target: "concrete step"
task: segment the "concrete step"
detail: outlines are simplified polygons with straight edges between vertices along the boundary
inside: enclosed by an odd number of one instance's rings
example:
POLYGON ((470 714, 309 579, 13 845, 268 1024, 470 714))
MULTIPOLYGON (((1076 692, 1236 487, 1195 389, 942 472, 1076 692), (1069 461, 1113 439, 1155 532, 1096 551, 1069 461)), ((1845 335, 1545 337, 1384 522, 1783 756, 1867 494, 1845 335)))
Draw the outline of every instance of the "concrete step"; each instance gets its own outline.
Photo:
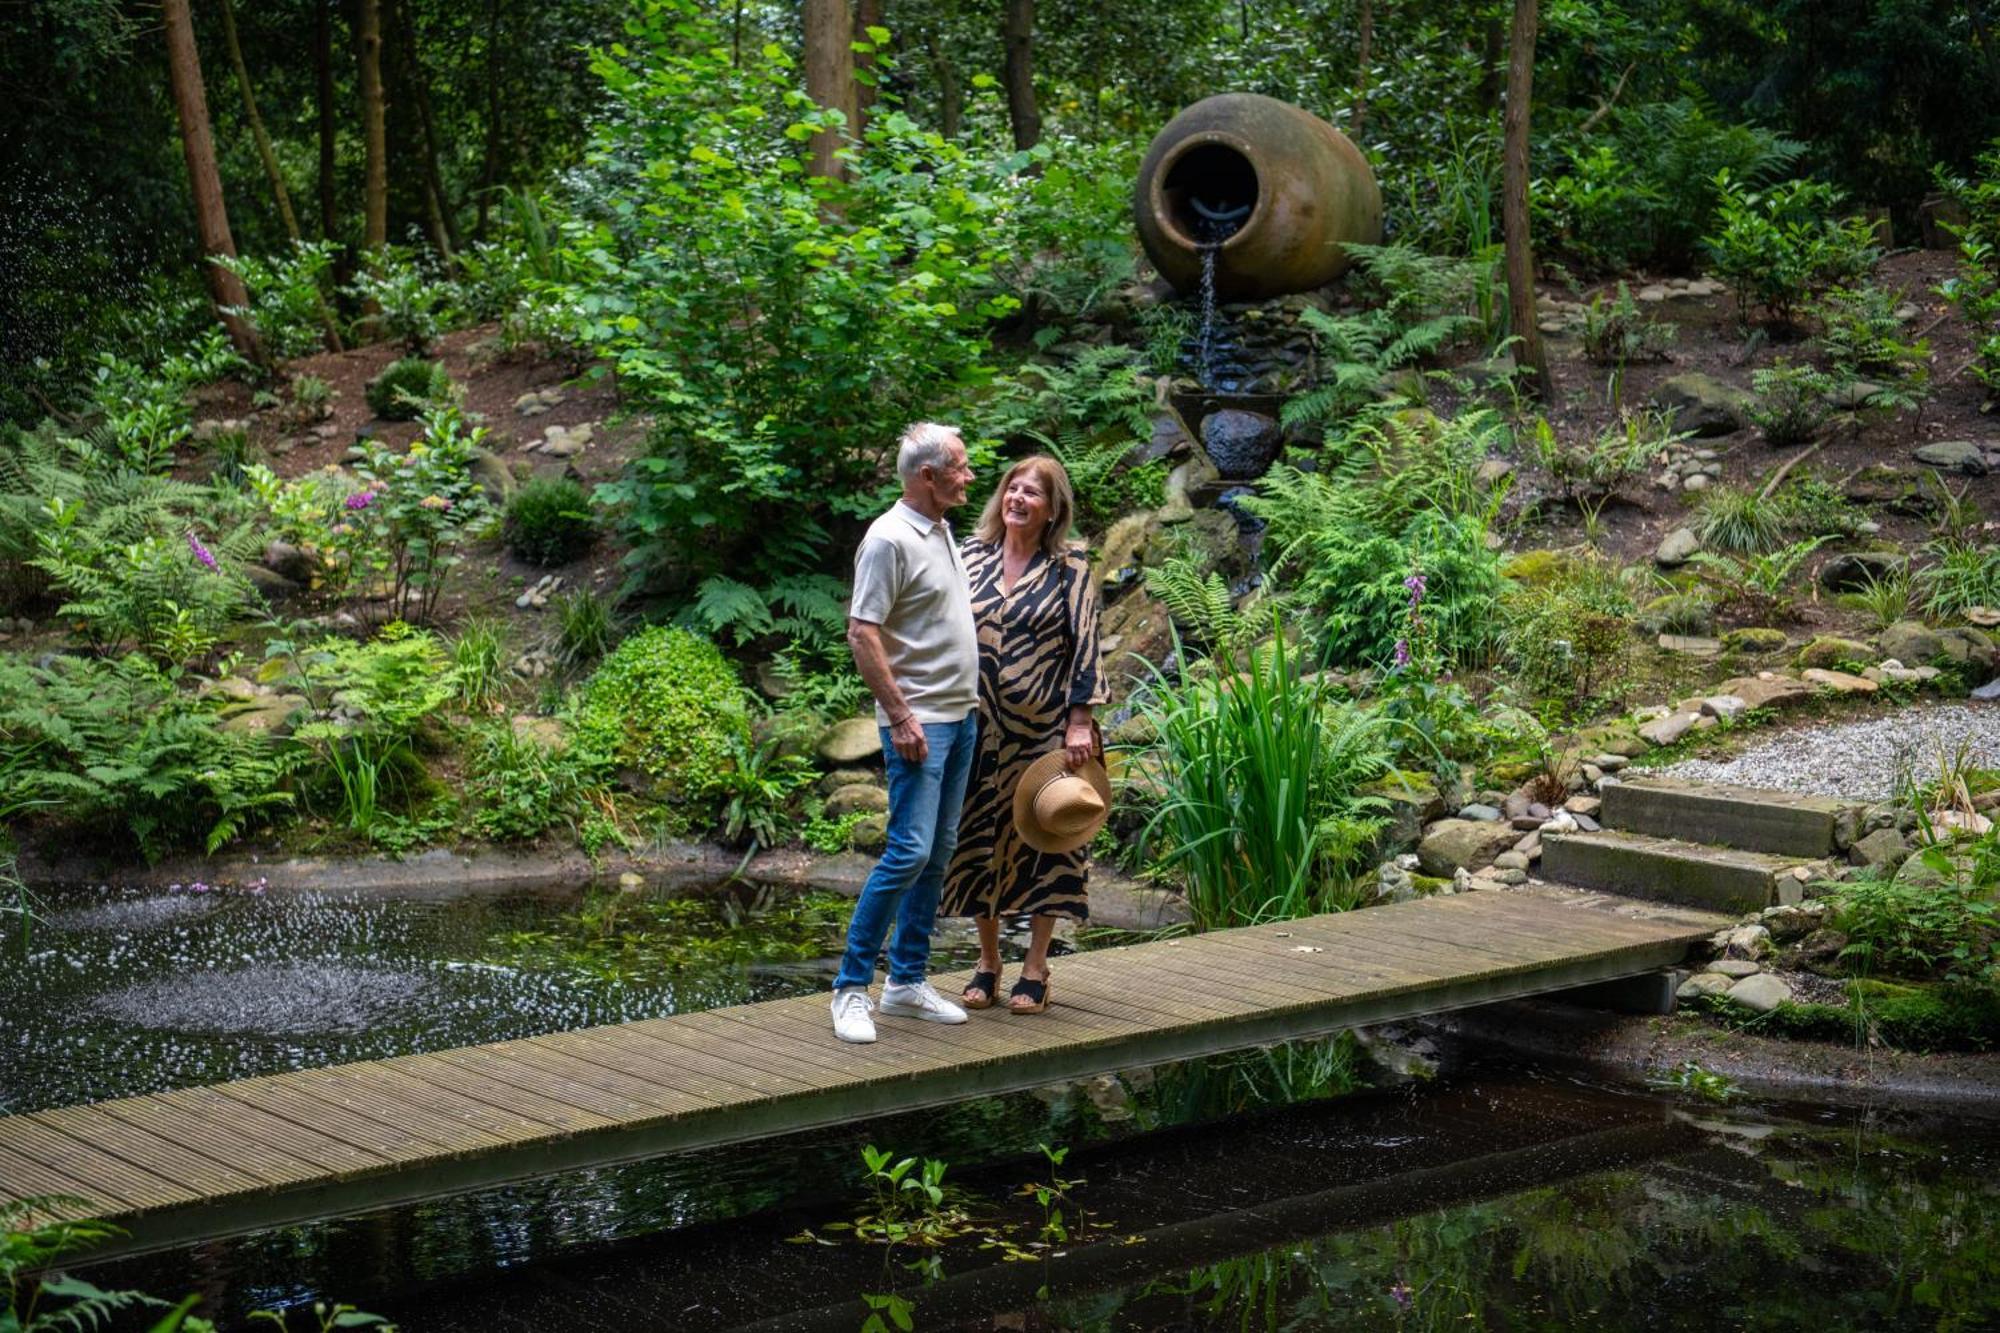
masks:
POLYGON ((1558 883, 1739 914, 1799 899, 1802 886, 1786 872, 1799 864, 1800 859, 1608 829, 1598 833, 1544 836, 1540 877, 1558 883))
POLYGON ((1637 776, 1600 787, 1602 802, 1599 818, 1606 828, 1799 858, 1821 858, 1836 852, 1835 827, 1849 803, 1832 798, 1719 784, 1681 782, 1665 778, 1637 776))

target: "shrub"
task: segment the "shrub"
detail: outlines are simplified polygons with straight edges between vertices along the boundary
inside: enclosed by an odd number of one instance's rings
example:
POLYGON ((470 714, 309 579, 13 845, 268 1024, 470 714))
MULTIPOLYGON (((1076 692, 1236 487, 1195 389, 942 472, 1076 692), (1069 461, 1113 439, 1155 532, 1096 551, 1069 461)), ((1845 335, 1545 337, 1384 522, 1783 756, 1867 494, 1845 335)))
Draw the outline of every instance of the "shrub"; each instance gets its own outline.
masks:
POLYGON ((574 724, 575 745, 586 755, 638 770, 655 781, 658 796, 700 805, 719 794, 729 767, 749 742, 748 714, 737 676, 712 642, 678 628, 654 627, 626 639, 602 664, 582 689, 574 724))
POLYGON ((1927 544, 1924 551, 1931 561, 1916 572, 1916 579, 1923 592, 1925 613, 1931 619, 1948 622, 1959 620, 1973 607, 2000 605, 2000 547, 1976 541, 1941 539, 1927 544))
POLYGON ((474 734, 468 757, 466 794, 472 805, 471 828, 485 839, 513 842, 532 841, 559 827, 573 827, 586 808, 586 795, 599 784, 596 775, 568 749, 553 747, 517 732, 511 723, 500 719, 483 726, 474 734))
POLYGON ((1820 341, 1830 364, 1846 378, 1868 377, 1902 384, 1928 375, 1929 340, 1903 341, 1903 325, 1894 313, 1903 300, 1901 292, 1891 292, 1869 282, 1852 287, 1836 287, 1825 294, 1811 310, 1821 325, 1820 341))
POLYGON ((356 299, 374 308, 373 322, 412 356, 425 354, 438 334, 443 310, 450 305, 454 292, 453 286, 413 249, 390 245, 369 253, 366 265, 347 290, 356 299))
POLYGON ((591 588, 583 588, 573 593, 561 595, 555 600, 556 624, 554 652, 565 665, 575 667, 595 661, 609 650, 615 638, 615 621, 609 600, 591 588))
POLYGON ((595 542, 596 528, 588 497, 581 486, 568 478, 550 479, 537 478, 520 489, 506 509, 504 532, 509 549, 518 557, 536 565, 553 566, 566 564, 582 555, 595 542))
POLYGON ((1617 425, 1604 430, 1584 444, 1563 444, 1546 418, 1537 417, 1529 440, 1536 460, 1548 471, 1561 496, 1578 503, 1614 496, 1623 485, 1644 473, 1651 463, 1670 446, 1689 437, 1691 432, 1673 432, 1671 414, 1655 410, 1624 410, 1617 425))
POLYGON ((1781 362, 1770 368, 1757 371, 1751 376, 1756 399, 1747 412, 1753 423, 1758 426, 1768 444, 1774 447, 1787 447, 1811 443, 1832 412, 1828 399, 1837 387, 1832 377, 1809 366, 1781 362))
POLYGON ((1617 283, 1617 298, 1607 305, 1601 292, 1593 297, 1586 311, 1582 342, 1586 358, 1598 365, 1623 365, 1632 361, 1660 361, 1668 359, 1668 347, 1679 334, 1676 326, 1649 318, 1639 308, 1624 281, 1617 283))
POLYGON ((1445 665, 1482 663, 1494 648, 1500 629, 1493 611, 1503 589, 1498 553, 1486 548, 1486 527, 1476 520, 1421 513, 1393 536, 1347 529, 1321 530, 1291 548, 1285 563, 1291 593, 1308 612, 1321 655, 1329 665, 1360 665, 1389 661, 1403 633, 1408 597, 1405 578, 1420 570, 1426 579, 1426 613, 1445 665))
POLYGON ((272 354, 287 359, 306 355, 325 346, 328 333, 337 333, 330 297, 333 285, 330 279, 339 245, 330 241, 293 241, 289 251, 267 256, 223 256, 216 261, 241 276, 251 301, 247 312, 272 354))
POLYGON ((323 420, 330 412, 335 393, 328 381, 321 377, 308 374, 299 374, 291 380, 290 390, 294 406, 300 418, 309 423, 323 420))
POLYGON ((1971 330, 1975 355, 1969 370, 1987 390, 1989 398, 2000 397, 2000 140, 1979 155, 1974 177, 1954 177, 1937 168, 1937 185, 1967 211, 1968 223, 1954 230, 1959 242, 1957 273, 1938 287, 1937 292, 1951 302, 1971 330))
POLYGON ((1993 985, 2000 956, 2000 904, 1990 899, 1976 876, 1958 872, 1942 848, 1921 854, 1944 870, 1941 883, 1908 882, 1864 877, 1833 888, 1834 925, 1849 937, 1842 957, 1858 959, 1881 971, 1919 976, 1939 975, 1975 984, 1993 985))
POLYGON ((1756 491, 1722 485, 1699 493, 1694 530, 1704 548, 1728 554, 1747 555, 1768 551, 1781 543, 1788 528, 1787 516, 1781 503, 1756 491))
POLYGON ((1761 306, 1780 325, 1792 326, 1810 299, 1836 286, 1856 284, 1866 277, 1880 256, 1872 226, 1863 218, 1836 220, 1831 216, 1843 201, 1837 189, 1822 183, 1797 179, 1754 194, 1725 172, 1718 175, 1718 230, 1704 239, 1715 272, 1734 287, 1740 311, 1746 320, 1752 308, 1761 306))
POLYGON ((388 616, 420 624, 430 622, 450 572, 462 560, 458 549, 464 540, 481 535, 490 525, 491 509, 470 467, 487 434, 483 426, 467 432, 457 407, 448 403, 433 407, 425 417, 423 434, 402 453, 370 440, 354 470, 364 486, 341 502, 347 532, 335 538, 355 576, 364 570, 389 582, 388 616))
POLYGON ((1502 647, 1509 670, 1528 695, 1567 707, 1583 706, 1614 698, 1623 687, 1629 667, 1636 609, 1620 581, 1607 570, 1593 570, 1583 576, 1510 589, 1504 603, 1506 626, 1502 647))
POLYGON ((452 389, 450 377, 441 363, 413 356, 394 361, 367 384, 365 394, 367 403, 376 416, 384 420, 412 420, 422 415, 429 406, 448 400, 452 389))

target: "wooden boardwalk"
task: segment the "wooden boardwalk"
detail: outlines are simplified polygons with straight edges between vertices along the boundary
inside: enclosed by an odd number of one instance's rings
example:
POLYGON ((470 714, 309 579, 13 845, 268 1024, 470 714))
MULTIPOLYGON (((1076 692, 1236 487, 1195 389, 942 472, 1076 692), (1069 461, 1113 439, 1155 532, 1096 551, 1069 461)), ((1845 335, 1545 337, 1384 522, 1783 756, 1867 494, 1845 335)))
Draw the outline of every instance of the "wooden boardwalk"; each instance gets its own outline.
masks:
MULTIPOLYGON (((1673 963, 1721 919, 1689 910, 1608 906, 1606 899, 1523 891, 1476 893, 1092 952, 1057 960, 1049 1013, 1025 1018, 990 1010, 955 1028, 885 1017, 877 1045, 848 1047, 832 1038, 825 996, 810 996, 0 1117, 0 1201, 61 1194, 87 1201, 62 1213, 110 1218, 132 1233, 105 1254, 155 1249, 716 1144, 762 1138, 1149 1064, 1243 1049, 1373 1023, 1636 975, 1673 963)), ((938 978, 949 994, 964 978, 938 978)))

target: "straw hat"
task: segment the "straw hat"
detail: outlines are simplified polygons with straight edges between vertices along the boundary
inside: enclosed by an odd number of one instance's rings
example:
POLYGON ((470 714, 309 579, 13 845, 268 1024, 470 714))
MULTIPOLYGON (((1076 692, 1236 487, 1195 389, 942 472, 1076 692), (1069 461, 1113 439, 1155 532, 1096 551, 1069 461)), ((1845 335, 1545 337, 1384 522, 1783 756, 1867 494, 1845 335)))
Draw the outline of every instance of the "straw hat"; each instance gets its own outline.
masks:
POLYGON ((1057 750, 1037 758, 1020 778, 1014 794, 1014 819, 1019 834, 1030 847, 1045 853, 1068 853, 1088 844, 1108 818, 1112 789, 1102 762, 1093 758, 1074 770, 1067 768, 1065 751, 1057 750))

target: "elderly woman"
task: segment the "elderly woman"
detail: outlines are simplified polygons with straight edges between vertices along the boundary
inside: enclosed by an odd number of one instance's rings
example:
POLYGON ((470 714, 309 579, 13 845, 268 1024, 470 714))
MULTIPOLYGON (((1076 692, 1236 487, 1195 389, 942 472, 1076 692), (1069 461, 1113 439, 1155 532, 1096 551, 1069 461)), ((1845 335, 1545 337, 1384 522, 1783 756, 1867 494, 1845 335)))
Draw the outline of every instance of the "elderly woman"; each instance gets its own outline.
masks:
POLYGON ((981 942, 978 969, 963 995, 967 1008, 991 1008, 1000 979, 999 920, 1004 913, 1030 915, 1031 943, 1006 1007, 1014 1013, 1041 1013, 1049 999, 1048 949, 1057 918, 1087 919, 1086 853, 1034 821, 1034 791, 1059 783, 1065 769, 1083 775, 1106 795, 1092 710, 1105 701, 1098 640, 1098 602, 1084 550, 1068 541, 1075 504, 1067 474, 1055 458, 1039 455, 1020 460, 1005 474, 962 551, 970 585, 979 654, 979 735, 955 853, 947 874, 939 914, 974 917, 981 942))

